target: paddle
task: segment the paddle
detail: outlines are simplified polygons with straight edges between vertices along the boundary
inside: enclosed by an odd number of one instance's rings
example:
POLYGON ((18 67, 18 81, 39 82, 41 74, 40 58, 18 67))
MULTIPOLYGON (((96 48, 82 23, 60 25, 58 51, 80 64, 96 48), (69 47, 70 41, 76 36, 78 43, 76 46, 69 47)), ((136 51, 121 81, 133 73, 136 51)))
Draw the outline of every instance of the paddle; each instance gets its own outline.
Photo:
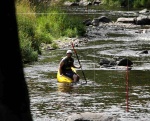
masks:
POLYGON ((76 55, 78 62, 81 67, 82 73, 84 77, 85 81, 85 85, 87 82, 84 72, 83 72, 81 64, 77 53, 74 47, 73 41, 72 44, 71 42, 74 52, 76 55))

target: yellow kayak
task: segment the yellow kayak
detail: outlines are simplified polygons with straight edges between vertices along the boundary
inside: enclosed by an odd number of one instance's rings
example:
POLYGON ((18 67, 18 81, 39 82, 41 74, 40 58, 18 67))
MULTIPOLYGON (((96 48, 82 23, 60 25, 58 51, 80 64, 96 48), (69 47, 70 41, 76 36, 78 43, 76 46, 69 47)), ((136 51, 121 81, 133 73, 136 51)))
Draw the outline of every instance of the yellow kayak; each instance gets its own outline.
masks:
MULTIPOLYGON (((61 76, 59 71, 58 69, 57 76, 57 81, 61 83, 72 83, 74 81, 72 79, 64 75, 61 76)), ((75 68, 72 68, 73 71, 76 72, 75 68)))

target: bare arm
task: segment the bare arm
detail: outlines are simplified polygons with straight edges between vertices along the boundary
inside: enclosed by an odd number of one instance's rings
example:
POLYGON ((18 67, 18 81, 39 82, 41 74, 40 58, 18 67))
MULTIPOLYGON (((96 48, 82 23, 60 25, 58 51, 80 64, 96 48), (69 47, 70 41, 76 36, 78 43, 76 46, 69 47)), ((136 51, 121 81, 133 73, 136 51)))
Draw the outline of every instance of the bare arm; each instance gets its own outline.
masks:
POLYGON ((60 75, 64 74, 62 72, 62 67, 64 64, 64 62, 62 60, 59 65, 59 69, 60 75))

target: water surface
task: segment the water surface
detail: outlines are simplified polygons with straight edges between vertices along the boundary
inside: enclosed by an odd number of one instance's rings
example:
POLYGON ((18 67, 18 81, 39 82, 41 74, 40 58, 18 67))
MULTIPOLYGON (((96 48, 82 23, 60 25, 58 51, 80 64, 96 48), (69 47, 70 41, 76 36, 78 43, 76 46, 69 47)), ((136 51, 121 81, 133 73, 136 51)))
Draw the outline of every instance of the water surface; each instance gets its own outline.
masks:
MULTIPOLYGON (((116 116, 122 121, 149 121, 150 117, 150 73, 150 54, 138 54, 143 50, 149 50, 149 33, 135 33, 135 31, 140 30, 139 26, 135 28, 126 29, 118 28, 119 29, 107 27, 103 28, 100 26, 97 28, 90 29, 88 34, 92 36, 87 44, 82 46, 76 47, 77 52, 82 65, 82 68, 85 74, 87 81, 87 85, 76 85, 72 87, 68 85, 64 84, 58 84, 56 77, 57 71, 60 59, 65 56, 66 50, 71 48, 52 50, 46 51, 39 57, 39 61, 35 63, 24 68, 26 79, 29 89, 31 104, 31 110, 33 117, 34 121, 64 121, 70 114, 75 113, 86 112, 105 113, 111 116, 116 116), (106 58, 120 57, 127 58, 132 60, 134 64, 131 70, 127 70, 127 66, 123 69, 117 68, 101 68, 99 64, 100 58, 106 58)), ((76 70, 80 74, 81 78, 80 82, 84 82, 85 80, 80 69, 76 70)), ((74 53, 73 57, 75 58, 75 64, 79 64, 74 53)))

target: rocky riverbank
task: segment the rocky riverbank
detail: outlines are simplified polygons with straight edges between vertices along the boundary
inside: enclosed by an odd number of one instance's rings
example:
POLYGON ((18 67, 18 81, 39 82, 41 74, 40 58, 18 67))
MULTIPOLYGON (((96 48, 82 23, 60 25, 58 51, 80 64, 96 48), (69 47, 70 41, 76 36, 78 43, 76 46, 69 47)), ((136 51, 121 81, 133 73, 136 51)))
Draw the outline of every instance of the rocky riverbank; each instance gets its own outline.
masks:
POLYGON ((54 43, 52 44, 46 44, 42 43, 41 46, 42 50, 51 50, 58 49, 67 48, 71 46, 71 42, 73 42, 75 47, 82 46, 86 44, 89 40, 87 37, 80 37, 78 38, 65 38, 57 40, 54 40, 54 43), (55 45, 52 45, 54 44, 55 42, 55 45))
MULTIPOLYGON (((119 38, 121 36, 136 36, 137 34, 141 34, 150 33, 150 19, 149 15, 148 17, 146 16, 150 14, 149 10, 145 9, 142 10, 138 12, 120 12, 120 15, 118 16, 123 16, 127 14, 130 16, 133 16, 134 14, 134 17, 119 17, 115 20, 117 21, 112 21, 109 17, 105 16, 100 16, 96 18, 90 19, 90 18, 83 21, 83 23, 86 27, 86 32, 84 36, 84 37, 71 38, 67 38, 67 37, 56 40, 54 40, 52 44, 46 44, 42 43, 41 46, 42 50, 51 50, 63 48, 67 48, 71 46, 71 42, 73 42, 76 47, 84 45, 89 41, 95 39, 95 38, 98 39, 100 38, 107 39, 110 37, 117 37, 118 34, 119 38), (124 35, 119 35, 120 33, 124 33, 124 35), (135 21, 135 17, 136 19, 136 24, 135 21)), ((118 13, 113 13, 116 14, 118 13)))
POLYGON ((56 49, 69 48, 71 46, 71 42, 73 42, 76 48, 77 47, 82 46, 88 43, 88 41, 101 38, 106 39, 112 38, 114 35, 114 37, 118 35, 118 37, 121 36, 137 36, 137 33, 139 37, 141 35, 148 33, 146 34, 150 33, 150 25, 144 25, 144 26, 132 24, 133 23, 126 23, 114 22, 110 22, 108 23, 101 23, 97 26, 92 26, 92 25, 87 27, 85 37, 73 38, 66 38, 55 40, 54 41, 55 45, 53 44, 46 44, 42 43, 41 46, 42 50, 52 50, 56 49), (121 33, 124 33, 124 35, 121 35, 121 33), (134 29, 134 28, 138 28, 139 29, 134 29))

